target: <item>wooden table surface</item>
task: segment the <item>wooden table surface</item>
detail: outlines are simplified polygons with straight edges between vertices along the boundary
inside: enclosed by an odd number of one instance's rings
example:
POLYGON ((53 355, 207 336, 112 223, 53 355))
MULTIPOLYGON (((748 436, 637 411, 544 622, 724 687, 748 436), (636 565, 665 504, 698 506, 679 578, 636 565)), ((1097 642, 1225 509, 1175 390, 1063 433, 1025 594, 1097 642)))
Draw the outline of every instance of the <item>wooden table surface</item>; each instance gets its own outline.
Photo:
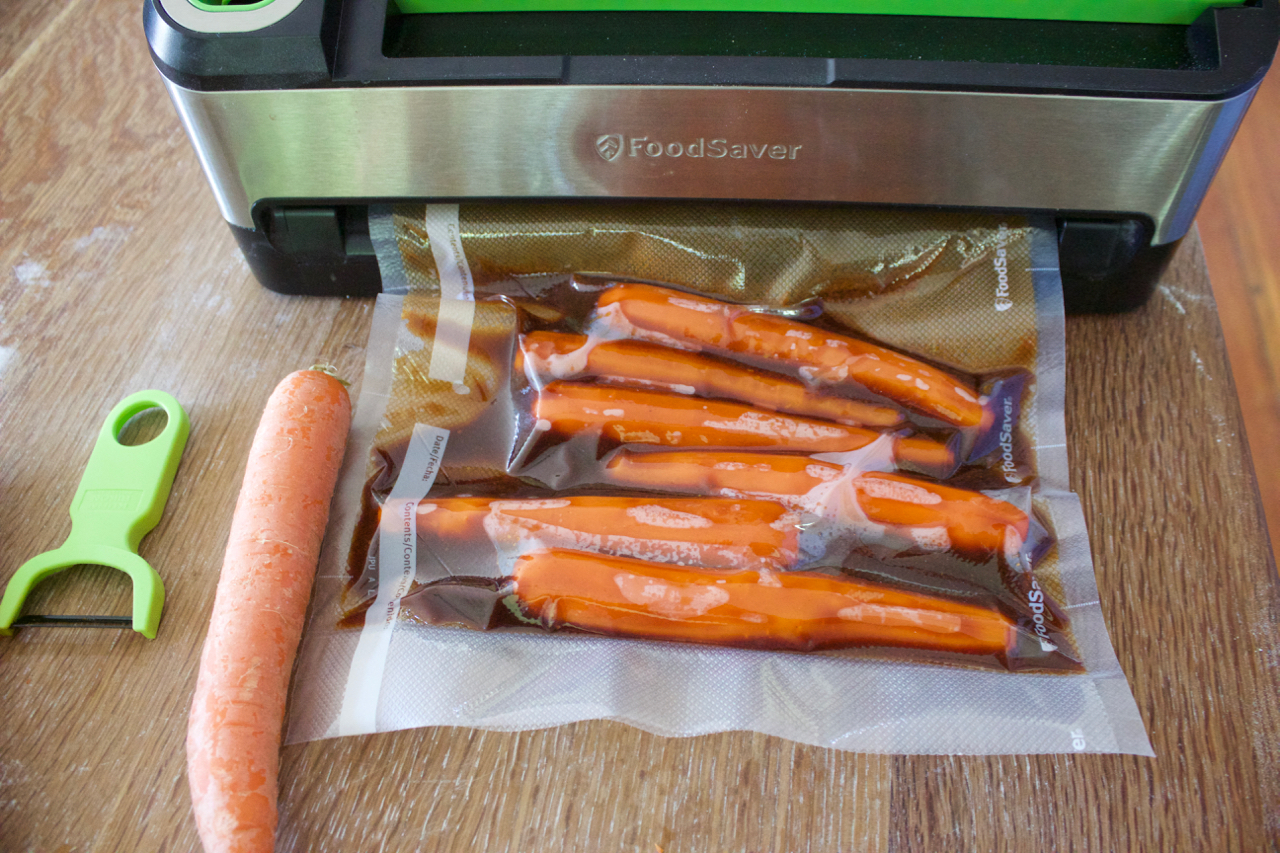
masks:
MULTIPOLYGON (((847 754, 741 733, 668 741, 607 721, 512 735, 442 728, 313 743, 284 749, 278 849, 292 851, 738 851, 1259 850, 1280 848, 1280 598, 1222 339, 1197 238, 1190 237, 1150 304, 1130 316, 1068 320, 1068 425, 1073 477, 1089 522, 1104 611, 1158 756, 902 757, 847 754)), ((235 497, 256 419, 273 384, 288 371, 323 359, 358 377, 371 313, 370 301, 282 298, 256 285, 227 232, 148 56, 136 0, 71 0, 60 7, 31 0, 4 0, 0 76, 0 579, 37 551, 57 546, 69 530, 66 507, 105 414, 126 393, 154 386, 178 397, 194 427, 165 517, 141 549, 166 579, 168 598, 158 640, 123 631, 24 630, 0 643, 0 851, 197 851, 183 765, 186 714, 235 497)), ((43 583, 29 605, 33 612, 129 612, 129 584, 117 572, 86 566, 43 583)))

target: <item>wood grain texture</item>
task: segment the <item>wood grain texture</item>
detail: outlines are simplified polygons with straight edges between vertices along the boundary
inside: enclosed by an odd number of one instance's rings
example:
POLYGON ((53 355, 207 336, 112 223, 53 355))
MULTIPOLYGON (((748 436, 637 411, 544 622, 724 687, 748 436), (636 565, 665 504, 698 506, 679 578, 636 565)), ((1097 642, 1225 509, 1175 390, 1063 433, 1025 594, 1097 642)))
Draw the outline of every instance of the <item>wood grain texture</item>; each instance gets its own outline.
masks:
MULTIPOLYGON (((289 746, 283 755, 279 849, 287 851, 720 851, 1259 850, 1280 848, 1279 585, 1269 558, 1223 345, 1197 242, 1190 239, 1153 302, 1132 316, 1070 320, 1068 417, 1074 476, 1088 516, 1106 615, 1159 758, 1107 756, 940 758, 854 755, 743 733, 669 741, 608 721, 514 734, 440 728, 289 746)), ((0 851, 192 851, 198 849, 186 786, 183 747, 187 709, 243 465, 262 406, 280 376, 321 359, 358 379, 372 306, 368 302, 279 298, 254 283, 223 225, 146 52, 135 0, 82 1, 76 14, 27 17, 42 47, 0 74, 0 452, 0 577, 66 536, 68 503, 100 422, 118 398, 147 386, 170 391, 186 406, 194 426, 166 514, 141 548, 164 577, 169 596, 157 641, 114 630, 21 631, 0 641, 5 723, 0 728, 0 851)), ((48 581, 32 603, 45 612, 127 612, 129 587, 111 571, 85 568, 48 581)))
POLYGON ((62 2, 50 2, 46 0, 0 0, 0 21, 4 22, 0 29, 0 79, 16 65, 35 60, 39 56, 44 39, 52 36, 56 30, 52 25, 59 16, 74 14, 74 8, 86 0, 66 0, 62 2), (27 59, 22 58, 27 53, 27 59))
POLYGON ((1280 67, 1273 67, 1260 88, 1202 206, 1198 220, 1239 395, 1274 549, 1280 541, 1280 424, 1280 156, 1280 67))
POLYGON ((1023 759, 898 759, 894 789, 908 792, 894 805, 915 810, 891 849, 932 850, 1064 849, 1063 839, 1074 839, 1072 849, 1125 850, 1272 850, 1280 839, 1280 774, 1273 741, 1258 734, 1280 724, 1275 641, 1280 634, 1280 608, 1266 573, 1273 570, 1257 509, 1240 416, 1232 402, 1231 376, 1194 232, 1159 286, 1161 294, 1131 316, 1074 318, 1068 321, 1068 436, 1072 461, 1072 488, 1080 495, 1089 527, 1103 609, 1158 758, 1155 762, 1116 756, 1048 756, 1023 759), (978 795, 1000 789, 1003 809, 978 795), (1233 721, 1232 707, 1254 709, 1233 721), (1233 579, 1251 579, 1235 589, 1233 579))
POLYGON ((794 851, 883 850, 890 825, 888 758, 818 750, 747 732, 687 739, 662 739, 616 723, 593 721, 543 731, 511 734, 440 728, 309 744, 285 749, 282 822, 277 849, 290 852, 326 848, 338 836, 353 850, 373 849, 387 839, 392 850, 576 851, 781 850, 794 851), (341 810, 333 809, 333 790, 359 790, 341 810))

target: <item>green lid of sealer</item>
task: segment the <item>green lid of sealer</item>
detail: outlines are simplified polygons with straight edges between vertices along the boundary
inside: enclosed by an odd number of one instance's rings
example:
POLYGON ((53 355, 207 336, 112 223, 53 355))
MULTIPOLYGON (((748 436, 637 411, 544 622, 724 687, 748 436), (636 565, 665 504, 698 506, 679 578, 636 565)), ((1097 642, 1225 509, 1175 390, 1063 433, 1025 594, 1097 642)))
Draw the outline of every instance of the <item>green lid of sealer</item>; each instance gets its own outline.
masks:
MULTIPOLYGON (((1242 0, 1234 2, 1211 2, 1207 0, 1060 0, 1050 3, 1027 0, 788 0, 784 3, 777 0, 390 0, 403 14, 426 13, 638 11, 653 12, 745 12, 895 15, 1024 19, 1190 25, 1207 8, 1244 5, 1242 0)), ((196 5, 206 8, 201 0, 190 0, 196 5)))

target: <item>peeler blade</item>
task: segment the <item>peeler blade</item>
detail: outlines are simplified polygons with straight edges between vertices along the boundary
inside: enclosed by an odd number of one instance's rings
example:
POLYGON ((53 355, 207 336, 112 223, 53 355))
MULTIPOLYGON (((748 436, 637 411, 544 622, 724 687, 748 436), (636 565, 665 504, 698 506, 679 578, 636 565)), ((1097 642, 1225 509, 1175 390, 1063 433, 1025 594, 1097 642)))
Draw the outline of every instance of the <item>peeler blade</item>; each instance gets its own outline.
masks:
POLYGON ((120 616, 53 616, 29 615, 20 618, 11 624, 13 628, 26 627, 89 627, 112 628, 131 628, 133 618, 120 616))

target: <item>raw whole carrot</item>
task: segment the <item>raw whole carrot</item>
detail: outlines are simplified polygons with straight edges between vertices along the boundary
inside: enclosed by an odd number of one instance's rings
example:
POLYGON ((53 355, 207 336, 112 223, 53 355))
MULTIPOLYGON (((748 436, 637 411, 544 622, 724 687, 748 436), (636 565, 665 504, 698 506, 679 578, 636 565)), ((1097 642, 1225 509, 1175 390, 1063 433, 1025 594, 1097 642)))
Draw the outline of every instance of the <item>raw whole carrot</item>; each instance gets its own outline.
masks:
POLYGON ((904 418, 895 408, 829 394, 818 394, 800 382, 781 375, 643 341, 627 340, 595 340, 586 336, 552 332, 533 332, 521 337, 520 346, 524 367, 542 380, 540 384, 556 379, 598 379, 614 384, 654 389, 686 395, 734 400, 767 410, 834 421, 843 424, 883 428, 899 426, 904 418))
POLYGON ((571 628, 612 636, 778 650, 807 651, 865 646, 899 647, 983 655, 1003 655, 1012 649, 1017 630, 1013 623, 995 610, 824 574, 807 572, 719 572, 553 548, 519 558, 514 573, 514 594, 521 610, 548 629, 571 628))
POLYGON ((978 427, 990 420, 969 383, 923 362, 865 340, 825 331, 807 324, 709 298, 651 285, 618 283, 604 292, 599 299, 594 329, 607 336, 629 336, 675 347, 748 358, 766 367, 773 361, 789 365, 805 380, 819 386, 852 381, 917 412, 958 427, 978 427))
POLYGON ((604 470, 611 485, 681 493, 765 498, 817 515, 841 512, 840 488, 848 490, 862 517, 839 519, 853 531, 870 523, 900 529, 907 537, 941 550, 951 550, 981 560, 1004 547, 1006 531, 1014 531, 1022 543, 1029 535, 1029 516, 1011 503, 979 493, 893 473, 868 472, 846 475, 842 466, 798 455, 745 452, 672 451, 637 453, 622 449, 611 457, 604 470))
POLYGON ((561 497, 532 499, 442 498, 424 501, 418 505, 417 531, 425 539, 431 536, 458 541, 491 541, 501 552, 518 553, 555 546, 669 562, 727 568, 744 568, 755 564, 785 570, 798 559, 799 515, 774 501, 750 499, 570 495, 561 497))
POLYGON ((268 401, 253 442, 236 509, 200 665, 187 733, 188 776, 198 831, 206 853, 247 853, 274 849, 278 761, 288 681, 301 634, 332 495, 350 421, 350 398, 340 381, 320 371, 309 370, 292 373, 279 384, 268 401))
MULTIPOLYGON (((547 429, 564 437, 595 429, 616 442, 679 447, 724 448, 765 448, 811 452, 837 452, 859 450, 880 437, 881 433, 864 428, 769 412, 735 403, 686 397, 682 395, 557 381, 540 390, 533 408, 534 416, 547 429)), ((895 460, 928 469, 954 469, 955 455, 949 446, 918 436, 905 436, 894 439, 895 460)))

